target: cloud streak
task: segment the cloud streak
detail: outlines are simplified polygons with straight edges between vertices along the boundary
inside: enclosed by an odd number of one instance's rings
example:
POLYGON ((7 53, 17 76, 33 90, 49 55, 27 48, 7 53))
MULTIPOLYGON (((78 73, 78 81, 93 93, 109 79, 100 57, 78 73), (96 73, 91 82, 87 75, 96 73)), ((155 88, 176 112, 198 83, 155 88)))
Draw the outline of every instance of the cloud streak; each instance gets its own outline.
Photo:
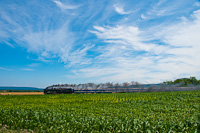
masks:
POLYGON ((4 67, 0 67, 0 70, 13 71, 13 69, 9 69, 4 67))
MULTIPOLYGON (((52 60, 57 59, 61 62, 63 62, 67 65, 72 66, 78 64, 85 64, 81 61, 89 62, 86 58, 80 56, 86 56, 87 51, 90 46, 85 46, 84 50, 79 50, 80 54, 77 53, 76 47, 80 47, 85 44, 79 43, 74 43, 77 41, 77 37, 69 27, 72 22, 76 21, 70 14, 66 14, 61 12, 58 12, 55 7, 52 7, 51 4, 47 4, 44 2, 40 2, 39 6, 34 6, 27 8, 24 6, 14 5, 11 9, 9 4, 4 6, 8 8, 1 9, 1 14, 0 12, 1 17, 0 21, 1 25, 0 35, 1 33, 0 41, 3 42, 12 47, 19 46, 23 47, 27 49, 29 53, 33 53, 37 55, 39 60, 44 61, 48 61, 52 60), (75 61, 71 59, 76 57, 80 58, 75 61), (13 43, 11 45, 10 41, 13 43)), ((75 9, 79 6, 73 6, 65 4, 55 0, 54 2, 61 8, 64 10, 71 9, 75 9)), ((31 4, 30 2, 26 4, 31 4)))
POLYGON ((132 11, 124 11, 123 7, 116 5, 113 6, 116 12, 122 15, 124 15, 132 13, 132 11))
POLYGON ((94 26, 95 30, 91 31, 94 34, 100 39, 101 39, 107 44, 100 50, 102 54, 95 59, 99 60, 96 62, 107 62, 106 68, 101 66, 95 67, 91 69, 82 69, 78 72, 84 76, 92 77, 94 76, 101 77, 102 80, 107 80, 111 79, 117 81, 124 81, 132 79, 141 81, 154 82, 159 82, 176 78, 184 77, 188 77, 192 75, 198 76, 199 70, 200 65, 198 57, 200 57, 198 50, 200 47, 199 41, 200 27, 200 10, 196 10, 191 16, 192 20, 187 19, 182 21, 177 24, 171 25, 157 29, 144 32, 137 27, 130 26, 104 27, 98 26, 94 26), (159 38, 160 43, 154 43, 153 40, 158 40, 159 38), (162 41, 165 45, 160 44, 162 41))
POLYGON ((20 70, 27 71, 36 71, 34 69, 28 68, 23 68, 20 70))
POLYGON ((61 10, 67 10, 72 9, 76 9, 80 6, 74 6, 67 4, 65 4, 57 0, 53 0, 54 4, 55 2, 57 6, 61 8, 61 10))

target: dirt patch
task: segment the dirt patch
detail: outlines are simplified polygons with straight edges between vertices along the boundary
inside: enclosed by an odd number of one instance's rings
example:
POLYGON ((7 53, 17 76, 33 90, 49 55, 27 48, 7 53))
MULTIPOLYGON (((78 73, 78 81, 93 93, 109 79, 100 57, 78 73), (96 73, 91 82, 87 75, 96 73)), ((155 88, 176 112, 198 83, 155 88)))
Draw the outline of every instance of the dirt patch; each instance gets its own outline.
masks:
POLYGON ((0 95, 44 95, 44 93, 42 92, 1 92, 0 95))
POLYGON ((30 129, 24 129, 16 130, 12 130, 8 129, 8 127, 9 126, 5 125, 0 124, 0 133, 5 133, 3 132, 8 133, 34 133, 34 131, 30 129))

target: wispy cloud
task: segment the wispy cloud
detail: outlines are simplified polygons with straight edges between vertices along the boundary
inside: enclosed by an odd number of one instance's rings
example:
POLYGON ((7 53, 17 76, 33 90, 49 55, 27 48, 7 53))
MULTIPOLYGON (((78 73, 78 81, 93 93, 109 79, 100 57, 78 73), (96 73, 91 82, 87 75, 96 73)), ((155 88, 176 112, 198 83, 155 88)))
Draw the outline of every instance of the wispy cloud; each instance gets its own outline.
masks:
POLYGON ((59 57, 63 58, 63 59, 68 57, 68 54, 72 48, 74 43, 73 34, 67 31, 67 27, 63 26, 62 26, 58 29, 45 31, 37 32, 31 32, 24 35, 22 39, 27 44, 23 47, 27 47, 27 48, 29 51, 37 53, 37 54, 45 59, 45 58, 49 59, 50 58, 59 57))
POLYGON ((40 66, 40 63, 31 63, 33 64, 29 64, 28 67, 36 67, 40 66))
POLYGON ((133 12, 131 11, 124 11, 123 7, 118 5, 115 5, 113 6, 116 12, 122 15, 129 14, 133 12))
POLYGON ((185 11, 189 11, 187 10, 180 10, 184 8, 189 8, 185 6, 188 1, 181 2, 175 1, 169 1, 163 0, 159 0, 159 2, 156 2, 150 5, 149 6, 148 10, 145 11, 147 12, 142 12, 141 18, 144 19, 158 19, 160 17, 164 17, 171 16, 172 19, 173 16, 177 16, 177 14, 181 14, 185 11))
POLYGON ((4 67, 0 67, 0 70, 13 71, 13 69, 6 68, 4 67))
POLYGON ((80 6, 75 6, 67 4, 65 4, 57 0, 53 0, 54 3, 57 3, 55 4, 63 10, 71 9, 75 9, 79 7, 80 6))
POLYGON ((197 2, 193 5, 200 7, 200 2, 197 2))
POLYGON ((22 68, 23 71, 36 71, 34 69, 30 68, 22 68))
POLYGON ((175 55, 175 58, 173 59, 169 59, 167 60, 172 60, 177 62, 181 62, 181 64, 184 64, 183 67, 185 66, 186 67, 187 66, 186 72, 197 73, 199 72, 200 62, 199 64, 198 57, 200 57, 200 53, 199 53, 198 49, 200 49, 200 43, 199 45, 200 39, 198 35, 200 34, 200 10, 196 10, 198 11, 194 11, 193 15, 191 16, 193 20, 182 20, 184 21, 180 23, 175 25, 170 26, 165 28, 161 35, 161 38, 163 38, 163 41, 168 44, 175 47, 173 49, 169 49, 167 52, 167 53, 175 55))
POLYGON ((84 46, 76 50, 69 55, 69 57, 63 56, 62 60, 65 62, 69 61, 70 63, 66 66, 69 67, 73 66, 77 64, 82 65, 86 65, 91 63, 91 59, 86 57, 87 53, 87 51, 94 47, 94 45, 84 45, 84 46))
POLYGON ((141 14, 141 18, 143 19, 147 19, 147 17, 143 14, 141 14))
MULTIPOLYGON (((104 27, 94 26, 94 28, 98 31, 91 31, 91 32, 96 34, 99 38, 104 39, 105 42, 113 44, 113 45, 118 44, 124 45, 126 47, 130 50, 141 51, 146 51, 154 53, 158 53, 157 49, 164 50, 168 47, 166 47, 150 43, 142 43, 147 39, 141 35, 143 32, 144 31, 140 31, 138 27, 128 26, 107 27, 104 27)), ((162 50, 161 52, 163 52, 162 50)))
MULTIPOLYGON (((77 53, 76 47, 85 45, 81 43, 75 43, 79 37, 77 37, 71 29, 71 23, 76 22, 76 21, 72 16, 58 11, 48 3, 48 4, 44 2, 40 2, 39 7, 35 6, 30 6, 30 9, 23 6, 13 4, 14 8, 10 8, 10 5, 4 5, 8 7, 1 10, 0 14, 1 16, 0 23, 2 23, 1 27, 0 34, 2 34, 2 39, 0 36, 0 41, 5 43, 10 46, 14 47, 15 45, 20 46, 26 48, 28 52, 36 54, 38 56, 37 60, 48 62, 52 59, 59 59, 59 61, 64 62, 66 66, 67 64, 72 65, 76 65, 76 63, 81 64, 83 59, 86 61, 85 57, 81 57, 81 55, 85 56, 87 52, 86 49, 88 50, 89 46, 84 50, 79 50, 80 54, 77 53), (75 52, 79 58, 79 59, 75 61, 71 59, 75 57, 75 52), (8 42, 14 42, 14 45, 8 42)), ((79 6, 73 6, 66 4, 60 2, 55 0, 54 2, 63 9, 75 9, 79 6)), ((31 3, 26 3, 29 4, 31 3)))
POLYGON ((85 72, 87 72, 87 76, 98 76, 104 79, 108 80, 110 79, 118 81, 134 79, 143 80, 150 82, 156 82, 165 80, 172 79, 185 76, 195 75, 200 72, 199 68, 200 66, 198 57, 200 57, 198 50, 200 46, 198 42, 200 42, 198 35, 200 34, 200 18, 200 11, 196 10, 192 16, 193 20, 182 20, 184 21, 177 24, 173 24, 169 26, 160 27, 159 29, 152 30, 144 32, 137 27, 124 26, 110 27, 105 27, 95 26, 94 28, 95 30, 91 32, 97 35, 98 38, 103 39, 106 44, 104 48, 102 48, 102 54, 96 58, 99 62, 103 62, 107 61, 106 68, 99 66, 92 69, 81 69, 79 72, 86 76, 85 72), (154 43, 153 40, 160 40, 160 43, 154 43), (152 37, 147 38, 146 34, 152 37), (163 42, 165 45, 159 44, 163 42), (109 76, 105 75, 108 73, 109 76), (109 70, 109 72, 105 71, 109 70))

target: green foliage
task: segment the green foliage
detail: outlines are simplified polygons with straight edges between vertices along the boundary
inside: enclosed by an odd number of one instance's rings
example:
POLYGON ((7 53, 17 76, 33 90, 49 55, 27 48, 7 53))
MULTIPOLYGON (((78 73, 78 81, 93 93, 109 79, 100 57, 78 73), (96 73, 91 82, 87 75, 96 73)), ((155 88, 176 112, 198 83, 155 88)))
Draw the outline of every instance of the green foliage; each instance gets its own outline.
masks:
POLYGON ((189 77, 191 78, 185 78, 177 79, 173 81, 167 81, 163 83, 171 85, 180 84, 182 86, 195 85, 200 85, 200 80, 198 80, 194 77, 189 77))
POLYGON ((151 132, 197 132, 198 124, 197 116, 200 112, 199 110, 200 96, 200 91, 190 91, 186 92, 167 92, 145 93, 127 93, 105 94, 71 94, 31 96, 14 96, 12 95, 0 96, 0 124, 7 125, 9 130, 17 130, 24 129, 39 132, 151 132))

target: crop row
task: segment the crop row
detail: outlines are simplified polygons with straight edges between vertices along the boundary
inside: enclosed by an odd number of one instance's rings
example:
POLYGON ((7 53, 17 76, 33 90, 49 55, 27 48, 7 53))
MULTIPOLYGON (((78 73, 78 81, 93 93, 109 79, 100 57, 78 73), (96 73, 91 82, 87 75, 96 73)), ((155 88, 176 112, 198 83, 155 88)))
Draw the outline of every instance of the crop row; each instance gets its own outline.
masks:
POLYGON ((200 91, 191 91, 189 92, 167 92, 145 93, 128 93, 106 94, 78 94, 31 96, 0 96, 0 123, 3 125, 7 125, 9 129, 15 130, 26 129, 30 129, 36 132, 144 132, 148 131, 155 132, 196 132, 200 126, 198 122, 198 115, 200 112, 200 91))

